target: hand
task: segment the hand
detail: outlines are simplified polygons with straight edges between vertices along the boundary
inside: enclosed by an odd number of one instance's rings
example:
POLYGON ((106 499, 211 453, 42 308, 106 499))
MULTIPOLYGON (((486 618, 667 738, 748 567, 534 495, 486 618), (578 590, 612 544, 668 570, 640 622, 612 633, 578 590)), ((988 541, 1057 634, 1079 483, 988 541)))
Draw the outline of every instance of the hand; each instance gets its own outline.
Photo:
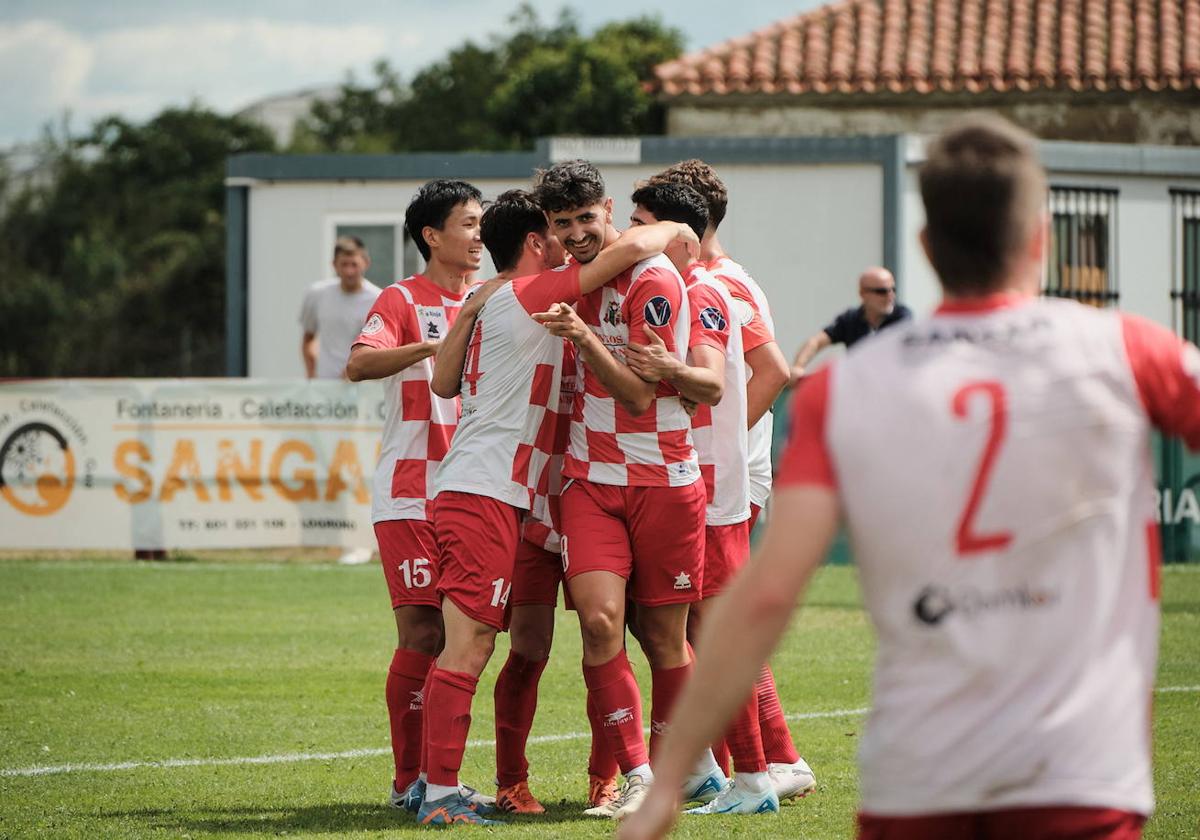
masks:
POLYGON ((509 278, 497 277, 489 280, 471 292, 469 299, 464 304, 460 312, 460 317, 475 317, 492 294, 498 289, 509 282, 509 278))
POLYGON ((690 417, 694 417, 698 409, 698 403, 691 400, 684 396, 680 396, 680 402, 682 407, 688 415, 690 417))
POLYGON ((790 368, 788 385, 794 387, 806 376, 806 369, 802 366, 794 366, 790 368))
POLYGON ((621 821, 617 833, 617 840, 657 840, 667 835, 673 826, 679 813, 679 803, 670 790, 664 788, 660 785, 652 784, 646 798, 637 810, 621 821))
POLYGON ((684 243, 690 259, 695 260, 699 258, 701 246, 700 241, 690 226, 679 222, 679 230, 675 239, 684 243))
POLYGON ((668 351, 664 342, 647 324, 643 324, 643 329, 647 337, 647 344, 641 344, 630 341, 626 349, 626 363, 639 377, 648 382, 657 382, 670 379, 681 367, 682 363, 668 351))
POLYGON ((575 312, 570 305, 563 303, 554 303, 547 312, 533 314, 533 318, 547 328, 551 334, 569 340, 578 345, 582 341, 591 333, 590 329, 575 312))

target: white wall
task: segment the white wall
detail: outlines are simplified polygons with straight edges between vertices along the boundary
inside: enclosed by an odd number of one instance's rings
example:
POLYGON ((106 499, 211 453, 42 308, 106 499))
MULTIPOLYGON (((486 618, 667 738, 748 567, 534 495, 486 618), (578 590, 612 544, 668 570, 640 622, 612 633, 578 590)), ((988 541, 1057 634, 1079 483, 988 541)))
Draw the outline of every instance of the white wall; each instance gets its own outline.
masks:
MULTIPOLYGON (((877 164, 835 165, 738 164, 718 167, 731 195, 729 212, 721 228, 721 239, 728 251, 752 273, 771 299, 780 346, 789 357, 807 336, 827 324, 838 311, 857 303, 856 278, 863 267, 882 261, 882 170, 877 164)), ((320 182, 256 184, 249 190, 248 289, 248 338, 249 376, 282 377, 301 376, 299 305, 305 289, 313 282, 331 275, 327 232, 331 215, 402 214, 420 181, 398 182, 320 182)), ((616 225, 623 230, 633 208, 629 200, 634 183, 662 169, 659 165, 601 166, 613 201, 616 225)), ((513 187, 529 187, 525 181, 476 180, 487 199, 513 187)), ((372 278, 380 286, 397 278, 372 278)), ((480 276, 493 273, 489 260, 480 276)))

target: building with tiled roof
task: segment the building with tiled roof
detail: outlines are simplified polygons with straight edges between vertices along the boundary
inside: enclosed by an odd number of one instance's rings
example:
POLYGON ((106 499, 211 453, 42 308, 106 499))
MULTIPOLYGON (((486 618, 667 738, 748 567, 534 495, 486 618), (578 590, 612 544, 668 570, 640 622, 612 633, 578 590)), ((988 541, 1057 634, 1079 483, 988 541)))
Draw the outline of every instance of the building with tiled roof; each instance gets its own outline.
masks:
POLYGON ((654 85, 667 109, 669 135, 845 135, 935 131, 964 109, 984 108, 1003 113, 1044 138, 1170 144, 1200 144, 1200 0, 842 0, 656 67, 654 85))

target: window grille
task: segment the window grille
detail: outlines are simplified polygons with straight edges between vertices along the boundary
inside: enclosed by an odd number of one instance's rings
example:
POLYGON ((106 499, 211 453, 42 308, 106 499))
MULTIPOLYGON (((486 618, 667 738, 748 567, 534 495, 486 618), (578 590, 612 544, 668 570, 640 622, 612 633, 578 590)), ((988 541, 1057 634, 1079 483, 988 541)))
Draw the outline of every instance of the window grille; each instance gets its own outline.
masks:
POLYGON ((1200 191, 1172 190, 1172 285, 1170 293, 1173 301, 1173 325, 1178 333, 1190 341, 1200 343, 1200 191))
POLYGON ((1044 295, 1069 298, 1100 307, 1115 305, 1119 298, 1117 271, 1117 190, 1052 185, 1049 196, 1051 224, 1044 295))

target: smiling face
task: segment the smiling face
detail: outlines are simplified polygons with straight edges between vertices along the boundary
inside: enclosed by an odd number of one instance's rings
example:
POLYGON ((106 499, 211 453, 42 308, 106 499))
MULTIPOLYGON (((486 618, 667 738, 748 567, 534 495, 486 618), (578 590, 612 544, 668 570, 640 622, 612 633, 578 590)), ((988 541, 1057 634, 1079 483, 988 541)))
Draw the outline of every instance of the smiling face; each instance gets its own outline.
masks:
POLYGON ((423 231, 431 252, 431 259, 438 261, 449 269, 466 273, 478 270, 481 264, 483 248, 480 232, 482 208, 479 202, 473 199, 453 207, 440 230, 428 225, 423 231))
POLYGON ((580 263, 587 263, 594 259, 604 246, 607 228, 611 225, 612 215, 612 198, 606 198, 603 202, 565 210, 547 212, 550 231, 562 244, 568 253, 580 263))

